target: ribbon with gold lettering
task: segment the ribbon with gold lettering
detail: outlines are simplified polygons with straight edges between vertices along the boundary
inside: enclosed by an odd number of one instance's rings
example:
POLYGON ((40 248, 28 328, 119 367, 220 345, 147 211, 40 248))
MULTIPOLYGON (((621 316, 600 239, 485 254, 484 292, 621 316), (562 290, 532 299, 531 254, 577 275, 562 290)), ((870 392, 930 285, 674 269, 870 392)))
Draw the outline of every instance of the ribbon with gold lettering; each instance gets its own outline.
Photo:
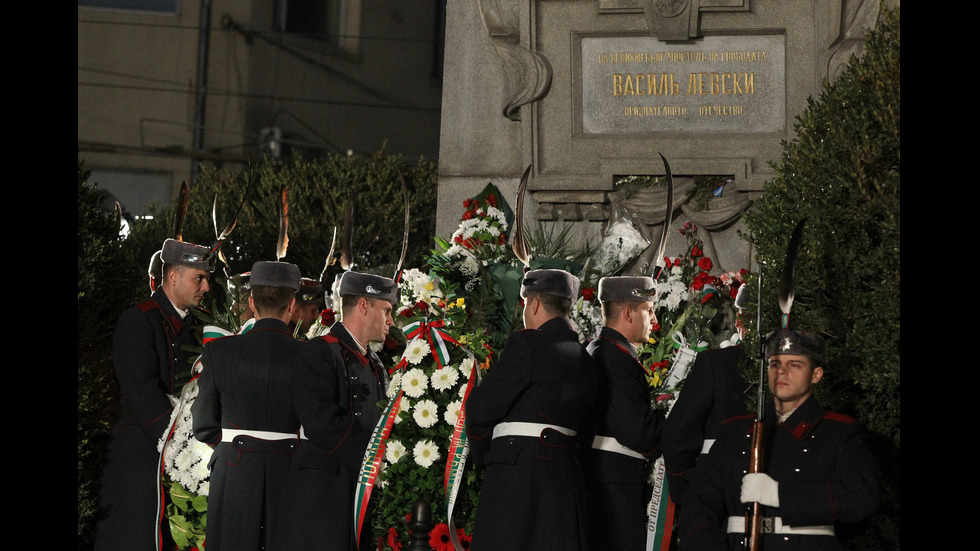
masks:
POLYGON ((444 487, 447 497, 447 514, 450 538, 456 551, 462 551, 463 547, 458 537, 453 516, 453 511, 469 449, 465 428, 465 404, 478 376, 478 364, 470 351, 460 346, 466 353, 472 364, 459 415, 456 421, 453 434, 449 448, 444 479, 444 487))
POLYGON ((359 537, 374 484, 379 473, 381 462, 384 456, 386 442, 398 413, 403 392, 400 381, 398 389, 394 396, 388 403, 380 418, 367 447, 359 474, 354 498, 355 540, 359 543, 359 537))
POLYGON ((447 341, 455 345, 459 344, 451 335, 442 329, 446 324, 445 320, 437 318, 430 321, 422 320, 410 323, 404 327, 404 331, 407 338, 411 340, 421 335, 425 337, 429 344, 438 367, 440 369, 449 361, 449 355, 446 343, 447 341))

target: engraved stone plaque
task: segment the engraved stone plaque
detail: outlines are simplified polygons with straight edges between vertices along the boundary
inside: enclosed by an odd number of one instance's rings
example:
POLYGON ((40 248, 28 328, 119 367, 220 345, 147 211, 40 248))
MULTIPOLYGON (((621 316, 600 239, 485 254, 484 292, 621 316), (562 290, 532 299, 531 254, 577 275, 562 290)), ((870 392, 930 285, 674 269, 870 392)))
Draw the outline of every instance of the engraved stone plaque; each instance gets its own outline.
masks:
POLYGON ((581 37, 581 131, 585 134, 636 134, 666 132, 715 133, 764 133, 785 131, 786 121, 785 36, 777 34, 760 35, 709 36, 690 43, 666 43, 649 36, 581 37))

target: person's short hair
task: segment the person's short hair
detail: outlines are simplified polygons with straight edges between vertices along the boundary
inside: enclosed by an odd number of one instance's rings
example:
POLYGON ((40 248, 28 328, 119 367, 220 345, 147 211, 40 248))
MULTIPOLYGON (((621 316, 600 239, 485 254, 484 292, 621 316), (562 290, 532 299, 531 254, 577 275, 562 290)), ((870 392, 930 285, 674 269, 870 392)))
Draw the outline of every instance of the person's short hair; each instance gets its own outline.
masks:
POLYGON ((392 303, 390 301, 372 296, 366 295, 357 295, 349 294, 341 297, 341 306, 342 314, 344 317, 356 307, 361 297, 364 298, 368 301, 368 304, 372 305, 377 301, 384 300, 387 302, 392 303))
POLYGON ((261 317, 278 317, 283 315, 287 310, 291 301, 295 296, 296 292, 292 289, 287 287, 279 287, 251 285, 251 296, 253 300, 256 311, 261 317))
POLYGON ((535 298, 539 299, 546 312, 550 315, 555 316, 567 317, 570 313, 572 302, 570 299, 552 294, 531 292, 533 293, 524 293, 524 298, 526 303, 535 298))
POLYGON ((608 323, 611 320, 617 319, 624 308, 629 308, 636 312, 642 307, 647 307, 647 301, 640 302, 636 301, 631 301, 627 302, 623 301, 611 301, 609 302, 601 302, 600 305, 604 322, 608 323))

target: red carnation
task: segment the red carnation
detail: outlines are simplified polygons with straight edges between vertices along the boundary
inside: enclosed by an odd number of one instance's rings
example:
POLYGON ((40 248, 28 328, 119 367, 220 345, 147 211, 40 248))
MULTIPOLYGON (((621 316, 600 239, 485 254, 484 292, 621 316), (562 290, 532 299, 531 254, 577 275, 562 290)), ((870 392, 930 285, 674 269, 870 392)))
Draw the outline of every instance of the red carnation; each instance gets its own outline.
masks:
POLYGON ((410 317, 414 315, 414 310, 411 308, 405 308, 400 312, 400 316, 405 317, 410 317))
POLYGON ((336 318, 334 310, 328 308, 322 311, 320 315, 321 323, 326 326, 332 326, 335 322, 336 318))
POLYGON ((415 308, 417 310, 422 313, 427 312, 429 309, 429 304, 426 302, 421 300, 416 303, 415 308))
POLYGON ((710 258, 705 256, 698 260, 698 265, 702 270, 706 271, 710 271, 713 265, 713 264, 710 258))
POLYGON ((595 297, 595 289, 591 287, 587 287, 583 289, 582 293, 584 300, 588 301, 592 301, 595 297))
POLYGON ((691 256, 696 257, 700 256, 703 254, 703 250, 701 246, 696 244, 692 246, 691 252, 691 256))

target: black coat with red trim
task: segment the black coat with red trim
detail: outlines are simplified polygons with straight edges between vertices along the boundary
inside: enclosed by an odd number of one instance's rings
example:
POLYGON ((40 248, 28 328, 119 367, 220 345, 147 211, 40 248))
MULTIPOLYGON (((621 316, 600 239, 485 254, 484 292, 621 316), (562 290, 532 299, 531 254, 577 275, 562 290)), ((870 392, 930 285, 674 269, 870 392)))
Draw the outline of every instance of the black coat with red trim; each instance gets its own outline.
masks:
POLYGON ((298 434, 300 424, 293 407, 290 394, 293 361, 303 343, 294 338, 285 323, 277 319, 258 319, 248 333, 216 339, 207 344, 202 355, 203 370, 197 380, 199 391, 191 407, 195 438, 215 448, 210 463, 210 487, 208 499, 206 545, 209 551, 268 548, 280 508, 280 496, 296 446, 296 440, 275 440, 238 436, 231 442, 222 442, 222 430, 232 433, 236 429, 298 434))
MULTIPOLYGON (((611 451, 588 448, 583 455, 591 498, 591 535, 594 539, 593 549, 626 550, 643 550, 646 539, 648 462, 660 456, 662 419, 652 407, 649 386, 646 380, 645 373, 634 348, 621 333, 609 327, 604 327, 587 348, 604 378, 603 390, 591 434, 614 438, 619 443, 644 457, 634 457, 611 451)), ((586 438, 585 446, 591 444, 591 438, 586 438)))
POLYGON ((467 433, 475 463, 486 466, 471 548, 477 551, 508 551, 587 550, 587 497, 583 472, 579 460, 579 439, 546 428, 540 436, 517 436, 491 437, 495 426, 505 422, 524 422, 554 425, 577 431, 583 430, 591 420, 601 384, 601 376, 567 319, 553 318, 536 330, 517 331, 509 337, 499 359, 480 384, 472 389, 465 406, 467 433))
MULTIPOLYGON (((96 550, 126 550, 155 549, 158 500, 158 442, 168 427, 173 406, 168 395, 179 395, 183 386, 190 378, 194 353, 184 348, 199 346, 198 333, 200 325, 191 314, 183 321, 162 289, 157 289, 149 300, 124 311, 117 324, 113 344, 113 365, 120 389, 120 414, 109 445, 102 479, 101 504, 104 515, 98 526, 96 550)), ((165 542, 169 540, 169 529, 164 521, 163 537, 165 542)))
POLYGON ((697 476, 697 463, 701 457, 705 441, 717 439, 723 421, 731 417, 746 413, 745 394, 747 387, 741 374, 740 362, 746 353, 741 345, 726 348, 699 352, 664 425, 662 450, 671 499, 679 506, 683 506, 683 497, 689 485, 697 476))
MULTIPOLYGON (((812 395, 783 423, 777 423, 771 405, 765 415, 765 437, 764 472, 778 482, 779 508, 762 506, 764 517, 780 517, 783 523, 793 527, 824 526, 861 521, 875 512, 878 504, 879 490, 876 467, 864 427, 851 417, 825 410, 812 395)), ((711 449, 699 475, 687 492, 680 514, 680 541, 685 551, 697 550, 742 549, 743 534, 727 533, 728 517, 745 515, 749 508, 740 501, 742 478, 748 473, 754 414, 727 419, 722 428, 722 434, 711 449)), ((794 550, 833 550, 844 548, 835 536, 766 534, 761 543, 765 551, 794 550)))
POLYGON ((350 551, 354 542, 353 517, 355 483, 365 451, 381 414, 378 403, 386 397, 387 375, 375 353, 361 354, 355 340, 341 322, 336 322, 327 334, 303 344, 297 356, 291 393, 293 403, 307 440, 300 440, 284 489, 281 521, 275 526, 274 549, 291 550, 327 550, 350 551))

